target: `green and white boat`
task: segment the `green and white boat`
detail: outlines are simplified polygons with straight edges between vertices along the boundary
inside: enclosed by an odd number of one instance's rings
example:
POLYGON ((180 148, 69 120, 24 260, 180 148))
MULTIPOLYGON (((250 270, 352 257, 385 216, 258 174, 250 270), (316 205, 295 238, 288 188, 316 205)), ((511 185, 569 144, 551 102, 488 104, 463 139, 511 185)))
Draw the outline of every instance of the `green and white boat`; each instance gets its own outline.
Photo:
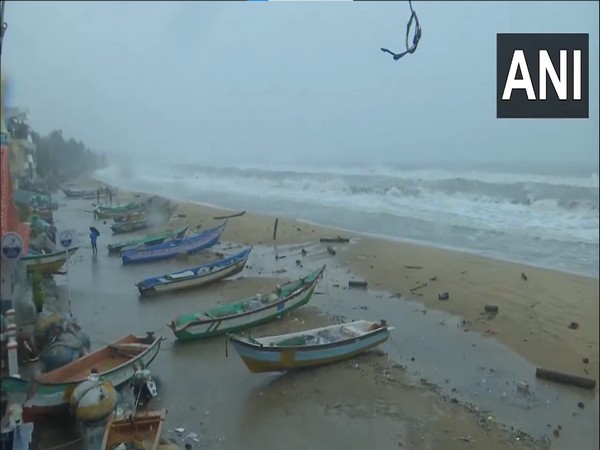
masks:
POLYGON ((221 306, 202 312, 180 315, 169 324, 177 339, 182 341, 206 338, 244 330, 263 323, 271 321, 309 302, 316 286, 322 277, 326 266, 325 265, 319 269, 295 281, 290 281, 282 285, 278 285, 272 292, 258 295, 234 303, 221 306))

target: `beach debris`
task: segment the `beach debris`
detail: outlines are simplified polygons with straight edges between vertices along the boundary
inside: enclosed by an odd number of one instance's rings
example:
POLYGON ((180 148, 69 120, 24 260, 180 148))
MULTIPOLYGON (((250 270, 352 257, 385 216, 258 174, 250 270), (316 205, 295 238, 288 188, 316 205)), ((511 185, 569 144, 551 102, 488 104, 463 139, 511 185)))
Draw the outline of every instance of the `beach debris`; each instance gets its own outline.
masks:
POLYGON ((572 321, 568 327, 569 328, 573 330, 575 330, 579 328, 579 324, 578 323, 573 321, 573 323, 572 321))
POLYGON ((180 435, 185 431, 185 428, 181 427, 177 428, 175 428, 174 431, 180 435))
POLYGON ((524 272, 521 273, 521 278, 526 281, 528 280, 528 278, 524 272))
POLYGON ((523 381, 521 381, 517 383, 517 390, 522 393, 526 395, 530 395, 531 393, 529 384, 523 381))
POLYGON ((288 256, 284 255, 279 256, 281 255, 276 255, 276 260, 283 259, 287 257, 288 256))
POLYGON ((349 243, 350 241, 350 239, 348 238, 344 238, 340 236, 335 237, 337 238, 320 238, 320 242, 323 243, 349 243))
POLYGON ((277 273, 283 273, 287 272, 287 270, 283 268, 275 270, 272 272, 277 273))
POLYGON ((496 335, 498 334, 497 330, 496 330, 489 328, 485 330, 484 333, 490 335, 496 335))
POLYGON ((420 270, 424 268, 421 266, 415 266, 405 265, 404 267, 407 269, 415 269, 420 270))
POLYGON ((435 281, 437 280, 437 276, 434 276, 430 278, 429 281, 435 281))
POLYGON ((589 364, 589 358, 583 358, 582 362, 585 364, 589 364))
POLYGON ((536 368, 536 377, 539 378, 564 384, 580 387, 586 389, 594 389, 596 386, 596 380, 591 379, 568 374, 556 371, 540 368, 536 368))
POLYGON ((415 287, 410 289, 411 292, 414 293, 415 293, 415 291, 423 288, 427 286, 427 283, 423 283, 421 284, 420 284, 415 287))
POLYGON ((447 291, 443 291, 438 294, 438 300, 444 301, 449 299, 449 293, 447 291))
POLYGON ((230 215, 220 216, 215 216, 214 215, 213 220, 220 220, 232 218, 237 217, 239 217, 245 214, 247 212, 245 211, 241 211, 243 212, 235 213, 230 215))
POLYGON ((335 255, 336 253, 335 249, 331 246, 327 246, 327 250, 331 255, 335 255))
POLYGON ((365 281, 358 281, 352 280, 348 282, 348 286, 351 287, 358 287, 367 288, 368 283, 365 281))
POLYGON ((499 307, 496 305, 485 305, 484 307, 484 311, 490 313, 497 314, 499 310, 499 307))
POLYGON ((307 251, 303 248, 302 247, 301 252, 302 256, 306 256, 307 255, 307 251))
POLYGON ((459 440, 471 443, 471 442, 475 442, 470 435, 466 435, 468 436, 463 436, 458 438, 459 440))
POLYGON ((295 260, 296 265, 301 266, 302 266, 302 264, 301 260, 297 259, 298 260, 295 260))
POLYGON ((184 439, 187 440, 192 440, 195 442, 199 442, 198 436, 197 433, 193 432, 189 432, 185 437, 184 439))
POLYGON ((577 403, 577 405, 580 409, 584 409, 585 406, 583 402, 582 403, 581 401, 577 403))
POLYGON ((276 218, 274 223, 273 238, 274 242, 276 239, 277 231, 279 220, 279 218, 276 218))

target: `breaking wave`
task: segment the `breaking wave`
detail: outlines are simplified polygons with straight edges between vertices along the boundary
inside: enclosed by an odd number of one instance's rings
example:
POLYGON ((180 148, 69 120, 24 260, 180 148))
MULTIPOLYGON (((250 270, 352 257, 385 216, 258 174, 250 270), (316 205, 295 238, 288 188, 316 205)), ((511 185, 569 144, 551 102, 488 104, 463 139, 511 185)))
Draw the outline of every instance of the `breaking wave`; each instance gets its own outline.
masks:
MULTIPOLYGON (((503 173, 476 171, 454 171, 442 169, 423 169, 405 170, 386 167, 302 167, 296 166, 258 167, 192 166, 138 169, 136 176, 123 177, 123 171, 116 167, 105 169, 98 174, 105 181, 128 188, 162 193, 173 196, 233 208, 255 209, 259 212, 272 213, 305 211, 310 217, 296 215, 296 218, 317 221, 327 225, 327 210, 346 211, 349 223, 345 227, 351 229, 354 216, 363 223, 365 215, 373 216, 372 228, 364 231, 379 233, 377 226, 382 214, 398 220, 417 220, 425 223, 455 227, 474 232, 502 233, 517 237, 599 246, 599 189, 598 174, 561 176, 554 174, 503 173)), ((414 237, 400 227, 394 237, 414 237)))

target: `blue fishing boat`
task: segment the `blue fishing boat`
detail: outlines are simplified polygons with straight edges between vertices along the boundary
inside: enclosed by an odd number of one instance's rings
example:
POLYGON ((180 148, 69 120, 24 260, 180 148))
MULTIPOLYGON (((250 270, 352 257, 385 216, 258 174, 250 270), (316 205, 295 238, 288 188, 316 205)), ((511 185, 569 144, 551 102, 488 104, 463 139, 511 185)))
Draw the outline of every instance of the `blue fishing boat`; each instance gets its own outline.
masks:
POLYGON ((233 255, 203 264, 196 267, 160 276, 147 278, 136 284, 141 295, 147 295, 172 290, 184 289, 200 286, 222 280, 242 272, 252 249, 252 247, 244 249, 240 252, 233 255))
POLYGON ((211 247, 216 244, 225 228, 227 222, 225 220, 221 225, 192 236, 182 238, 160 244, 144 246, 140 246, 130 250, 124 250, 121 255, 123 264, 139 263, 170 259, 182 254, 191 254, 211 247))

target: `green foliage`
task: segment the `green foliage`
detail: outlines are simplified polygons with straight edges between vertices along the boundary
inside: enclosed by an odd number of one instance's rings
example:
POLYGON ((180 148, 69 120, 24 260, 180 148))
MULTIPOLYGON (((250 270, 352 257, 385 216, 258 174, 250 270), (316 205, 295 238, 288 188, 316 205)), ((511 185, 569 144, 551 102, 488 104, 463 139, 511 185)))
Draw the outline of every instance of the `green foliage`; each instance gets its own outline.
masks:
POLYGON ((44 305, 44 294, 42 284, 43 276, 38 272, 34 272, 32 275, 32 283, 33 301, 36 308, 37 313, 41 313, 43 309, 44 305))
POLYGON ((43 137, 32 131, 32 139, 37 147, 36 155, 37 169, 38 176, 46 180, 52 180, 57 184, 82 174, 106 166, 106 161, 105 156, 94 152, 85 146, 83 142, 71 138, 67 140, 63 137, 62 130, 54 130, 48 135, 43 137))

